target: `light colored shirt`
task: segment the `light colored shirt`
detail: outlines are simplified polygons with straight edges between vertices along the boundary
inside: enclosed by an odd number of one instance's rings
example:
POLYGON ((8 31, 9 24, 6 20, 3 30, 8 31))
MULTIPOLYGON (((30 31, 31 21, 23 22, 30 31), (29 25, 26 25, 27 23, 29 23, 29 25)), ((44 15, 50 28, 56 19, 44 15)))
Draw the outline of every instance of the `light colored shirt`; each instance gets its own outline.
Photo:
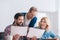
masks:
MULTIPOLYGON (((4 38, 5 36, 4 40, 8 39, 5 37, 8 36, 10 36, 11 34, 11 26, 17 26, 14 24, 7 26, 4 32, 4 38)), ((21 40, 25 39, 24 36, 23 38, 19 38, 19 40, 21 40)), ((22 24, 22 26, 23 26, 23 25, 22 24)), ((13 37, 14 36, 12 36, 12 37, 13 37)), ((9 37, 9 38, 10 38, 11 37, 9 37)))
POLYGON ((40 40, 47 39, 54 38, 58 38, 58 36, 51 31, 45 31, 43 35, 42 34, 42 38, 40 38, 40 40))
POLYGON ((8 25, 10 26, 7 26, 4 32, 4 34, 5 36, 10 35, 11 31, 11 26, 13 25, 8 25))
POLYGON ((27 17, 27 13, 25 16, 25 26, 28 26, 31 20, 32 19, 28 20, 27 17))
MULTIPOLYGON (((28 20, 27 17, 27 13, 25 16, 25 26, 29 26, 29 25, 31 21, 35 16, 33 18, 28 20)), ((36 26, 36 22, 34 26, 35 28, 36 26)))

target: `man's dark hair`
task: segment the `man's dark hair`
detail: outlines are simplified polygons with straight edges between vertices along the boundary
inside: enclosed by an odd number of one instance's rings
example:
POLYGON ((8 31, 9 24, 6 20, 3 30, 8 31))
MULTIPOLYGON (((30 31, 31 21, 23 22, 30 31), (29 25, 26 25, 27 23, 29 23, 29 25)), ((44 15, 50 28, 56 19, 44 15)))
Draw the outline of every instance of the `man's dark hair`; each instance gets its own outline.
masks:
POLYGON ((14 17, 16 19, 18 19, 18 17, 23 16, 25 16, 21 13, 16 13, 14 17))

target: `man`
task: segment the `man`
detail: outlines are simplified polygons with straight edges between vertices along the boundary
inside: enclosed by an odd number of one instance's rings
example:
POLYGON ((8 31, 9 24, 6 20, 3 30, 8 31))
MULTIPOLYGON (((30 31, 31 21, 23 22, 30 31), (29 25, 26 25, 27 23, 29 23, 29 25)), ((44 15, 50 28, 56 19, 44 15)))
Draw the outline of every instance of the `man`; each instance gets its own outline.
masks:
MULTIPOLYGON (((6 36, 10 35, 11 31, 11 26, 23 26, 24 24, 23 25, 24 21, 24 15, 20 13, 17 13, 16 15, 15 13, 14 20, 13 24, 10 25, 6 27, 5 31, 4 32, 4 36, 6 36)), ((17 40, 21 37, 19 36, 21 35, 17 34, 13 36, 13 40, 17 40)), ((6 40, 6 38, 4 39, 6 40)))
POLYGON ((37 21, 37 17, 35 16, 37 11, 38 10, 34 7, 31 7, 28 12, 28 13, 25 14, 25 25, 29 27, 34 27, 37 21))

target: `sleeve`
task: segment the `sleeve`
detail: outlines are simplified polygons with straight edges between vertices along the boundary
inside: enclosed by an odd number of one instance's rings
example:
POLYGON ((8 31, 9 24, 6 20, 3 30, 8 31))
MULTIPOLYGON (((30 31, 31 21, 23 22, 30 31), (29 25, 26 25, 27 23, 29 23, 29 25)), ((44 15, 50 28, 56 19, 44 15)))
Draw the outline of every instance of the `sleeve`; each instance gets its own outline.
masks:
POLYGON ((57 35, 55 33, 51 32, 50 31, 50 36, 53 38, 57 38, 57 35))
POLYGON ((6 29, 4 31, 4 40, 8 39, 5 37, 8 36, 9 36, 11 32, 10 30, 12 29, 10 27, 6 27, 6 29))
POLYGON ((7 27, 4 32, 4 36, 10 35, 10 31, 11 32, 9 27, 7 27))
POLYGON ((29 27, 34 27, 35 23, 36 23, 37 19, 38 18, 34 17, 29 24, 29 27))

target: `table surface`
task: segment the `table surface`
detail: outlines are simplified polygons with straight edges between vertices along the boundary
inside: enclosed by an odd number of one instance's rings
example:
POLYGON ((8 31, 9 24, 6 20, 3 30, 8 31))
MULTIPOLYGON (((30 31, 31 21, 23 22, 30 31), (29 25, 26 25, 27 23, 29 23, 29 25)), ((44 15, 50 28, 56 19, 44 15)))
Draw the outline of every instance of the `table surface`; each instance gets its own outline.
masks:
POLYGON ((43 39, 46 40, 57 40, 55 39, 43 39))

